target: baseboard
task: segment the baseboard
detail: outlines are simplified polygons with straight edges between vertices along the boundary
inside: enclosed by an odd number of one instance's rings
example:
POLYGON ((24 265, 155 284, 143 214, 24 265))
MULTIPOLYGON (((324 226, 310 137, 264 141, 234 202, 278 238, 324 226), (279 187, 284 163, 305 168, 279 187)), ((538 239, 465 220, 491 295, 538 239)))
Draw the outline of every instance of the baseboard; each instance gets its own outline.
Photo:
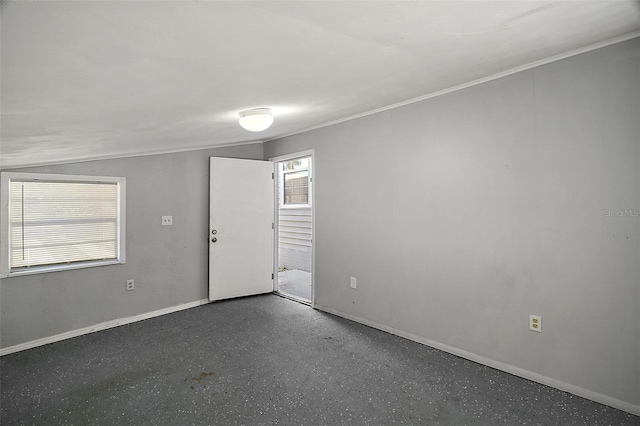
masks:
POLYGON ((0 356, 2 356, 21 351, 52 343, 83 335, 99 331, 152 318, 199 306, 210 303, 208 299, 203 299, 196 301, 187 303, 158 310, 134 316, 116 319, 80 329, 74 330, 48 337, 31 341, 24 343, 0 349, 0 356))
POLYGON ((344 313, 335 309, 323 306, 316 303, 313 308, 344 318, 417 342, 490 367, 545 385, 621 410, 635 415, 640 416, 640 405, 636 405, 567 383, 517 367, 488 358, 435 341, 390 327, 362 318, 344 313))

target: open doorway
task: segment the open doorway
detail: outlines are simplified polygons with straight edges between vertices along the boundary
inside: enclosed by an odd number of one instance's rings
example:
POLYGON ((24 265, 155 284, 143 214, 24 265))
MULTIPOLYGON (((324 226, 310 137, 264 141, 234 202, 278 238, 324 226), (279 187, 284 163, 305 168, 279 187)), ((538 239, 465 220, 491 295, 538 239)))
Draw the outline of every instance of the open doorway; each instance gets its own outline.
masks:
POLYGON ((275 162, 276 178, 276 245, 277 276, 275 280, 275 286, 276 292, 282 295, 307 304, 312 304, 313 298, 313 188, 312 165, 313 161, 312 152, 304 152, 276 158, 271 160, 275 162))

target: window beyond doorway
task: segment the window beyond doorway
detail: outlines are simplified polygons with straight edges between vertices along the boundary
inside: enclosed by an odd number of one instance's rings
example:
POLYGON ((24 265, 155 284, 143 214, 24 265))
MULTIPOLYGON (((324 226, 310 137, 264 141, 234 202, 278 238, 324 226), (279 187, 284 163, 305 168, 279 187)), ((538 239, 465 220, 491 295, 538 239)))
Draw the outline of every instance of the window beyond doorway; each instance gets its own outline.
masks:
POLYGON ((281 200, 283 205, 309 205, 309 158, 302 158, 280 163, 283 179, 283 192, 281 200))

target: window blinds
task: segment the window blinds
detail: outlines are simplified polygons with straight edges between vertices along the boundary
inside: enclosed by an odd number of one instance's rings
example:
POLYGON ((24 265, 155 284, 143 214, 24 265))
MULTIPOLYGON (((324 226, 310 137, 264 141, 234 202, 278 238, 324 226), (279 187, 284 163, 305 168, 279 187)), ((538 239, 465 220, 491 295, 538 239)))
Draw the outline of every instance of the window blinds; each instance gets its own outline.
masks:
POLYGON ((112 260, 118 258, 118 206, 119 184, 109 182, 67 182, 19 181, 11 180, 10 185, 9 209, 10 213, 10 266, 12 271, 34 266, 62 264, 96 260, 112 260))

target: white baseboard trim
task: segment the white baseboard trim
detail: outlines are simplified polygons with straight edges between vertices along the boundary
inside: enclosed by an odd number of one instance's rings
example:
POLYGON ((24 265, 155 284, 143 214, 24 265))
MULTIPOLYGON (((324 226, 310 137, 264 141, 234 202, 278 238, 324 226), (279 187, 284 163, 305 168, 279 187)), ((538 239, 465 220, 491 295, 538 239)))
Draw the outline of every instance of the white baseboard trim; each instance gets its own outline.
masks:
POLYGON ((390 327, 327 307, 315 303, 313 308, 335 315, 423 344, 452 354, 532 381, 558 389, 632 414, 640 416, 640 405, 636 405, 567 383, 533 372, 485 357, 460 349, 435 341, 390 327))
POLYGON ((191 302, 154 311, 129 317, 121 318, 101 323, 80 329, 70 331, 52 336, 39 339, 0 349, 0 356, 2 356, 21 351, 52 343, 83 335, 148 319, 210 303, 209 299, 203 299, 197 301, 191 302))

